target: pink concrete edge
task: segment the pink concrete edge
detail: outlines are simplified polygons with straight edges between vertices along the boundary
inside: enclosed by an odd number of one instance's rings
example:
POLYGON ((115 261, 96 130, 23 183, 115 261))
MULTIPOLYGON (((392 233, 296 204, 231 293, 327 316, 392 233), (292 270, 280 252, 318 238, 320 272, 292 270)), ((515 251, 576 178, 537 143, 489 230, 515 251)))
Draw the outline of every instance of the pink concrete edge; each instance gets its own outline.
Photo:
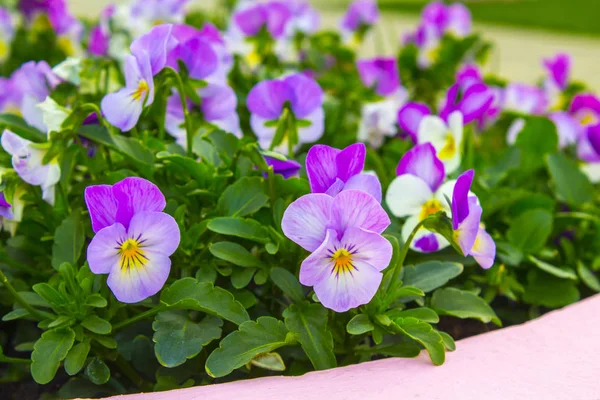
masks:
POLYGON ((459 341, 456 352, 448 353, 446 363, 439 367, 432 366, 424 352, 416 359, 391 358, 323 371, 312 372, 299 377, 270 377, 154 393, 147 393, 109 397, 113 400, 249 400, 254 399, 317 400, 355 400, 411 399, 512 400, 524 399, 531 400, 600 400, 600 294, 560 310, 556 310, 528 323, 491 332, 459 341))

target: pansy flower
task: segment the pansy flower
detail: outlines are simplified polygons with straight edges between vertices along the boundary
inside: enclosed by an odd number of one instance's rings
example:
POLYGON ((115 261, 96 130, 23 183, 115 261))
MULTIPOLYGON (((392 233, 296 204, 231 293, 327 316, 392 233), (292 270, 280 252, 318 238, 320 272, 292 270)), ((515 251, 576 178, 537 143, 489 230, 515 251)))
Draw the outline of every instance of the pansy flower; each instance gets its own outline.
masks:
POLYGON ((348 7, 341 20, 340 26, 343 40, 348 43, 353 47, 357 47, 361 42, 365 31, 378 22, 380 15, 376 2, 373 0, 354 0, 348 7))
POLYGON ((180 240, 180 230, 174 218, 162 211, 166 205, 165 198, 156 185, 142 178, 129 177, 113 185, 99 185, 86 187, 85 199, 90 215, 93 229, 96 234, 88 247, 87 258, 91 271, 96 274, 109 274, 107 284, 118 300, 125 303, 136 303, 157 293, 164 285, 169 275, 171 262, 169 257, 176 251, 180 240))
POLYGON ((8 59, 10 51, 11 45, 15 32, 15 28, 13 18, 7 8, 0 7, 0 63, 2 63, 8 59))
POLYGON ((472 79, 466 79, 463 75, 463 80, 456 83, 448 90, 445 103, 440 112, 440 118, 447 119, 450 114, 456 111, 460 111, 463 116, 463 123, 468 124, 477 120, 482 120, 487 117, 488 111, 495 99, 494 93, 487 85, 482 82, 476 82, 472 79))
MULTIPOLYGON (((416 146, 405 154, 400 161, 396 171, 397 176, 391 183, 386 194, 386 202, 391 212, 397 217, 408 217, 402 229, 402 237, 406 241, 416 226, 424 219, 441 211, 451 214, 451 210, 445 198, 451 197, 456 181, 452 180, 444 183, 445 175, 444 164, 437 158, 435 148, 429 143, 424 143, 416 146)), ((411 244, 411 249, 421 252, 432 252, 440 250, 448 246, 449 242, 439 234, 430 232, 423 228, 419 230, 411 244)))
POLYGON ((5 191, 0 194, 0 216, 2 220, 2 228, 13 236, 15 235, 19 224, 22 220, 25 203, 24 197, 26 197, 27 193, 26 185, 21 184, 17 184, 10 194, 5 191))
POLYGON ((430 23, 423 23, 417 28, 417 32, 414 36, 414 42, 418 49, 417 62, 419 67, 423 69, 428 68, 438 61, 441 44, 441 36, 436 26, 430 23))
POLYGON ((491 267, 494 262, 496 251, 496 246, 494 241, 481 225, 481 220, 482 210, 478 203, 477 198, 469 194, 474 175, 474 170, 470 170, 463 173, 457 180, 452 195, 452 223, 454 240, 456 241, 465 256, 473 256, 480 266, 486 269, 491 267))
POLYGON ((414 102, 408 102, 398 112, 397 118, 398 124, 402 130, 403 133, 407 135, 416 143, 418 140, 418 132, 420 124, 423 118, 431 114, 430 108, 425 104, 414 102))
POLYGON ((99 23, 90 30, 88 42, 88 51, 92 54, 98 56, 107 56, 109 51, 111 34, 110 29, 110 21, 116 10, 115 5, 108 5, 101 13, 99 23))
POLYGON ((585 94, 579 94, 574 97, 570 106, 569 111, 575 118, 583 128, 600 124, 600 99, 593 94, 587 93, 585 94))
POLYGON ((371 300, 377 291, 382 279, 381 271, 387 267, 391 259, 392 249, 390 244, 381 234, 391 222, 381 205, 370 194, 356 190, 347 190, 334 197, 323 194, 308 194, 295 201, 286 209, 282 221, 282 228, 285 235, 312 254, 302 262, 299 279, 303 285, 312 286, 319 300, 324 306, 337 312, 343 312, 367 303, 371 300))
POLYGON ((61 1, 57 2, 55 0, 49 10, 48 17, 55 33, 58 47, 62 50, 65 55, 69 57, 81 55, 82 51, 81 42, 84 32, 83 24, 72 15, 69 10, 66 3, 61 1))
POLYGON ((368 141, 372 147, 380 147, 383 143, 384 138, 393 136, 397 133, 396 120, 397 112, 406 100, 408 96, 407 92, 400 84, 397 62, 394 58, 374 58, 376 59, 361 60, 357 61, 357 68, 363 85, 374 89, 375 94, 381 97, 379 101, 368 102, 362 106, 360 123, 358 133, 358 141, 368 141))
POLYGON ((566 106, 565 101, 564 91, 567 87, 571 70, 571 59, 568 54, 560 53, 551 58, 545 59, 544 58, 543 63, 547 73, 547 77, 544 81, 544 85, 543 86, 549 101, 549 110, 562 110, 566 106))
POLYGON ((455 111, 448 115, 446 120, 434 115, 428 115, 423 117, 419 125, 418 136, 418 144, 431 143, 435 149, 437 157, 441 160, 444 165, 447 175, 453 172, 460 166, 463 142, 463 117, 461 111, 455 111))
POLYGON ((167 64, 179 72, 179 63, 184 62, 190 77, 197 80, 205 80, 215 72, 219 66, 219 60, 218 56, 210 42, 198 35, 187 38, 188 35, 183 33, 183 25, 178 25, 174 31, 174 38, 178 40, 177 44, 168 54, 167 64), (176 32, 180 37, 175 36, 176 32))
POLYGON ((287 0, 286 3, 291 14, 291 17, 286 26, 286 35, 291 36, 297 33, 301 33, 309 35, 317 31, 320 24, 320 16, 317 10, 306 0, 287 0))
MULTIPOLYGON (((280 79, 262 81, 251 90, 247 98, 247 106, 251 113, 250 125, 258 138, 259 145, 264 148, 269 148, 274 137, 277 127, 277 123, 286 107, 293 115, 297 122, 298 144, 309 143, 316 141, 322 136, 324 129, 323 91, 316 81, 302 74, 296 73, 280 79)), ((287 136, 276 150, 283 153, 288 150, 287 136)))
POLYGON ((435 27, 439 35, 447 33, 457 37, 464 37, 471 33, 472 25, 472 18, 469 9, 462 4, 458 3, 446 6, 445 4, 439 1, 430 2, 423 10, 422 15, 422 21, 435 27))
POLYGON ((0 141, 4 150, 12 156, 12 164, 14 169, 24 182, 32 185, 41 187, 43 199, 53 206, 55 199, 55 187, 59 180, 61 173, 57 158, 52 159, 48 164, 43 164, 43 159, 48 151, 49 143, 38 144, 22 138, 9 130, 4 130, 0 141))
POLYGON ((312 193, 324 193, 334 197, 344 190, 360 190, 371 194, 377 201, 381 202, 382 192, 381 185, 378 178, 374 175, 363 172, 366 155, 366 146, 359 142, 341 150, 324 145, 313 145, 307 154, 306 163, 307 174, 312 193))
POLYGON ((504 102, 503 107, 504 111, 509 111, 527 115, 540 115, 544 113, 547 108, 548 102, 546 95, 543 90, 535 86, 521 83, 509 83, 504 91, 504 102))
POLYGON ((297 176, 299 171, 303 167, 296 161, 291 159, 279 158, 264 155, 263 157, 268 165, 273 168, 273 173, 281 175, 286 179, 297 176))

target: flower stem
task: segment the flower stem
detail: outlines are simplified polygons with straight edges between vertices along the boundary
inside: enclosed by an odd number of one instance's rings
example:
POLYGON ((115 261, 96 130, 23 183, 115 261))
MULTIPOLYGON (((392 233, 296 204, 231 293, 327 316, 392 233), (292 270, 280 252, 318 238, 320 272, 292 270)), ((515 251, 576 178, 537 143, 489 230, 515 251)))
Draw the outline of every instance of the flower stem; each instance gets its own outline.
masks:
POLYGON ((114 332, 140 320, 147 319, 145 318, 151 317, 160 312, 165 310, 165 306, 157 306, 146 311, 138 314, 133 317, 122 322, 117 324, 113 325, 112 331, 114 332))
POLYGON ((0 363, 19 364, 29 364, 31 363, 31 359, 21 358, 10 357, 2 355, 1 357, 0 355, 0 363))
POLYGON ((0 269, 0 281, 8 290, 12 294, 16 301, 24 307, 29 313, 33 317, 40 321, 46 319, 39 311, 35 309, 23 299, 8 280, 4 274, 0 269))
POLYGON ((187 99, 183 82, 181 77, 178 72, 168 66, 165 70, 174 78, 176 88, 179 94, 183 110, 185 124, 186 134, 187 154, 189 157, 193 157, 193 152, 192 148, 193 140, 193 131, 190 117, 187 105, 187 99))
MULTIPOLYGON (((393 268, 392 277, 388 283, 389 289, 393 290, 398 280, 411 244, 415 236, 427 220, 429 218, 425 218, 418 223, 412 231, 403 246, 399 253, 398 260, 396 264, 393 268)), ((386 286, 386 290, 388 289, 386 286)))

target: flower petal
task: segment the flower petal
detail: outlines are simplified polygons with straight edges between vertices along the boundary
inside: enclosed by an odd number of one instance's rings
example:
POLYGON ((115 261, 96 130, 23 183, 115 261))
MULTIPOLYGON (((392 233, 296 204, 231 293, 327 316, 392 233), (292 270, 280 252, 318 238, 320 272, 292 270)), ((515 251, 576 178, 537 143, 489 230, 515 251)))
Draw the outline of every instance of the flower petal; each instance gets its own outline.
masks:
POLYGON ((125 227, 118 223, 105 227, 97 232, 87 249, 87 260, 91 271, 96 274, 105 274, 109 273, 115 268, 119 268, 119 260, 118 245, 124 241, 127 237, 125 227))
POLYGON ((481 221, 482 209, 474 200, 472 197, 469 201, 469 213, 454 232, 455 238, 459 245, 465 256, 470 255, 478 234, 481 221))
POLYGON ((487 269, 491 267, 494 263, 495 256, 496 252, 496 246, 494 241, 488 233, 484 229, 480 227, 474 244, 470 253, 480 265, 482 268, 487 269))
POLYGON ((101 105, 102 111, 106 119, 113 125, 124 131, 129 131, 135 126, 141 116, 143 105, 143 98, 136 99, 136 89, 124 88, 116 92, 106 95, 102 100, 101 105))
POLYGON ((154 212, 142 211, 136 213, 131 219, 129 227, 127 232, 129 237, 138 239, 143 246, 144 251, 149 251, 155 253, 160 253, 169 256, 177 250, 180 242, 180 230, 178 225, 173 217, 163 212, 154 212))
POLYGON ((31 141, 22 138, 11 131, 7 129, 5 129, 0 139, 1 144, 4 150, 11 155, 19 154, 26 149, 28 145, 32 143, 31 141))
POLYGON ((336 180, 337 172, 336 157, 341 151, 326 145, 314 145, 309 150, 306 159, 306 166, 307 174, 312 193, 325 193, 336 180))
POLYGON ((419 177, 408 174, 397 176, 388 187, 386 195, 386 202, 392 214, 398 217, 403 217, 417 215, 421 212, 422 208, 425 203, 433 198, 433 193, 427 183, 419 177))
POLYGON ((323 109, 319 107, 314 111, 310 114, 305 117, 304 120, 310 122, 310 125, 306 127, 298 127, 298 137, 300 143, 311 143, 316 141, 322 137, 324 130, 324 117, 325 117, 323 109))
POLYGON ((431 113, 429 108, 427 105, 418 103, 408 103, 398 111, 398 123, 401 129, 408 133, 416 143, 417 140, 420 124, 423 118, 431 113))
POLYGON ((199 90, 199 94, 202 99, 200 107, 206 120, 210 121, 222 119, 232 114, 236 114, 237 100, 235 93, 231 87, 223 85, 209 84, 209 85, 199 90))
POLYGON ((388 267, 392 256, 393 250, 389 241, 379 234, 375 233, 359 228, 349 227, 340 241, 341 247, 348 249, 352 254, 352 261, 366 263, 374 267, 377 271, 381 271, 388 267))
POLYGON ((377 176, 369 173, 362 173, 352 177, 348 180, 344 186, 343 190, 350 190, 354 189, 363 191, 371 195, 380 203, 382 199, 382 191, 381 184, 377 176))
POLYGON ((469 205, 469 193, 474 176, 474 170, 468 170, 459 176, 455 185, 452 196, 452 211, 453 229, 458 229, 459 225, 466 219, 470 212, 469 205))
POLYGON ((291 96, 290 103, 295 116, 300 119, 304 118, 315 111, 317 108, 321 107, 323 100, 323 90, 316 81, 300 73, 297 73, 285 78, 285 83, 289 88, 291 96))
POLYGON ((85 200, 91 219, 93 231, 97 233, 100 230, 115 223, 116 222, 117 204, 112 193, 112 186, 108 185, 94 185, 86 187, 84 194, 85 200))
POLYGON ((280 117, 284 103, 290 99, 290 90, 288 86, 285 82, 278 80, 270 80, 266 81, 263 81, 254 86, 248 95, 247 100, 247 105, 250 112, 268 120, 278 119, 280 117))
POLYGON ((130 49, 133 55, 139 60, 143 52, 148 54, 150 62, 152 75, 155 75, 165 67, 167 60, 167 54, 177 45, 177 41, 172 35, 173 24, 162 24, 154 27, 147 33, 132 42, 130 49))
POLYGON ((346 182, 353 176, 357 175, 363 171, 366 155, 366 146, 362 143, 356 143, 343 149, 340 153, 336 155, 337 177, 343 181, 346 182))
POLYGON ((328 229, 324 239, 320 246, 302 262, 299 274, 299 279, 300 283, 306 286, 313 286, 318 282, 322 280, 326 275, 330 273, 334 265, 332 258, 332 256, 339 247, 339 242, 337 239, 337 234, 334 230, 328 229))
POLYGON ((164 196, 156 185, 151 182, 141 178, 135 177, 129 177, 117 183, 113 187, 113 195, 117 203, 117 208, 116 221, 128 228, 131 220, 136 213, 144 211, 159 212, 163 210, 167 204, 164 196))
POLYGON ((282 221, 282 230, 287 237, 308 251, 315 251, 323 242, 326 236, 327 224, 330 218, 333 198, 324 194, 309 194, 301 197, 295 201, 288 207, 284 213, 282 221))
POLYGON ((420 178, 427 183, 432 191, 436 191, 443 181, 445 177, 445 169, 443 164, 438 158, 434 147, 429 143, 425 143, 416 146, 405 154, 402 158, 396 170, 397 175, 410 174, 420 178))
POLYGON ((336 196, 331 204, 331 220, 328 227, 336 230, 339 234, 343 234, 348 227, 353 227, 362 228, 377 233, 381 233, 389 226, 391 222, 387 214, 376 199, 366 192, 355 190, 345 190, 336 196))

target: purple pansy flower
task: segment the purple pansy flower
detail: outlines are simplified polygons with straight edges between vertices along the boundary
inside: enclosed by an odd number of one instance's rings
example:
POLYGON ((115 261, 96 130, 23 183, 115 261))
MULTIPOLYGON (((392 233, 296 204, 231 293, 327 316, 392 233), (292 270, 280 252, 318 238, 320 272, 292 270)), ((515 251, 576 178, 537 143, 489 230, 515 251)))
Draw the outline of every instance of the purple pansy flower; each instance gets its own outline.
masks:
POLYGON ((12 205, 7 201, 3 192, 0 192, 0 216, 3 220, 4 218, 12 220, 14 216, 12 209, 12 205))
POLYGON ((0 7, 0 63, 4 62, 8 58, 11 46, 12 41, 15 33, 15 26, 13 18, 7 8, 0 7))
POLYGON ((367 192, 380 202, 382 197, 382 192, 381 185, 378 178, 374 175, 362 172, 363 170, 366 156, 366 148, 364 144, 360 143, 356 143, 342 150, 337 149, 324 145, 318 145, 312 146, 307 155, 306 162, 306 166, 307 174, 312 193, 325 193, 331 196, 335 196, 345 190, 355 189, 367 192))
POLYGON ((294 160, 288 159, 283 159, 267 156, 263 156, 267 164, 273 168, 273 173, 282 175, 286 179, 297 176, 299 171, 302 167, 299 163, 294 160))
POLYGON ((505 111, 510 111, 523 114, 540 115, 544 113, 548 105, 548 100, 544 91, 538 87, 521 83, 511 83, 504 89, 504 103, 503 107, 505 111))
POLYGON ((49 148, 49 144, 37 144, 23 138, 8 130, 5 129, 0 139, 3 149, 12 156, 12 164, 14 169, 24 182, 32 185, 41 187, 43 199, 53 206, 55 198, 55 186, 59 181, 61 173, 57 158, 52 159, 48 164, 43 164, 43 160, 49 148))
POLYGON ((305 0, 287 0, 286 3, 291 14, 291 18, 286 27, 286 35, 291 36, 299 32, 306 34, 312 34, 318 30, 320 23, 320 16, 317 10, 311 6, 309 2, 305 0))
POLYGON ((357 61, 357 67, 361 81, 367 87, 374 87, 376 94, 385 97, 391 95, 400 88, 400 81, 397 62, 395 58, 382 58, 365 59, 357 61))
POLYGON ((184 21, 186 10, 186 6, 189 0, 137 0, 130 5, 130 10, 129 10, 132 22, 136 22, 141 21, 144 25, 151 26, 167 22, 175 23, 184 21))
POLYGON ((563 53, 559 53, 552 58, 546 59, 542 62, 547 71, 549 80, 557 87, 562 90, 566 89, 568 83, 571 67, 571 59, 569 55, 563 53))
POLYGON ((343 17, 342 16, 341 27, 343 32, 352 33, 356 32, 360 28, 364 26, 368 27, 374 25, 379 20, 380 14, 376 2, 373 0, 354 0, 348 7, 343 17))
POLYGON ((452 224, 454 232, 454 238, 465 256, 471 255, 485 269, 490 268, 494 262, 496 251, 495 243, 491 237, 481 225, 481 220, 482 210, 478 203, 477 198, 470 195, 470 189, 474 175, 474 170, 469 170, 464 173, 457 179, 452 196, 452 224))
POLYGON ((75 56, 81 53, 81 40, 84 32, 84 28, 81 22, 76 19, 70 12, 67 6, 66 2, 58 2, 54 1, 51 5, 48 12, 48 17, 57 37, 57 43, 59 48, 68 56, 75 56))
POLYGON ((472 24, 471 12, 462 4, 454 4, 447 6, 438 0, 430 3, 423 9, 422 16, 422 21, 435 27, 439 36, 447 33, 459 37, 467 36, 471 32, 472 24))
MULTIPOLYGON (((277 127, 275 122, 281 117, 285 105, 288 104, 291 111, 296 119, 304 122, 297 126, 299 144, 314 142, 322 136, 324 129, 323 91, 316 81, 300 73, 296 73, 280 79, 263 81, 257 84, 250 92, 247 99, 247 106, 251 113, 250 125, 258 138, 259 145, 264 148, 269 148, 274 137, 277 127)), ((279 147, 278 152, 284 152, 288 149, 286 137, 279 147)))
POLYGON ((186 66, 190 77, 199 80, 204 80, 216 71, 218 67, 219 61, 217 54, 214 50, 210 43, 201 37, 198 36, 185 41, 180 41, 168 55, 168 65, 178 71, 179 69, 179 61, 183 62, 186 66))
POLYGON ((463 123, 466 124, 476 120, 481 120, 485 117, 488 110, 494 101, 494 93, 483 83, 470 80, 455 83, 448 91, 445 104, 439 116, 446 120, 450 114, 456 111, 460 111, 463 116, 463 123))
POLYGON ((593 94, 578 94, 573 99, 569 109, 570 113, 574 116, 581 126, 585 128, 599 124, 600 124, 600 99, 593 94))
POLYGON ((415 35, 415 43, 419 50, 417 58, 417 62, 420 68, 427 68, 436 63, 438 59, 441 42, 441 36, 436 26, 430 23, 424 23, 419 26, 415 35))
POLYGON ((431 112, 428 106, 422 103, 410 102, 403 106, 398 112, 398 124, 403 131, 410 136, 415 143, 418 141, 418 134, 420 123, 424 117, 431 114, 431 112))
MULTIPOLYGON (((416 146, 405 154, 400 161, 396 171, 397 176, 391 183, 386 194, 386 202, 392 214, 398 217, 408 217, 402 229, 402 238, 406 241, 419 222, 433 214, 444 211, 449 215, 451 210, 445 199, 452 194, 456 181, 452 180, 444 183, 445 175, 444 165, 438 158, 434 147, 429 143, 424 143, 416 146)), ((432 233, 424 229, 419 229, 411 245, 411 249, 422 252, 430 252, 439 250, 448 246, 449 242, 441 235, 432 233)))
POLYGON ((303 196, 294 202, 286 209, 282 221, 282 229, 286 236, 312 254, 303 261, 300 271, 300 281, 303 285, 312 286, 319 300, 324 306, 337 312, 343 312, 367 303, 371 300, 377 291, 382 279, 381 271, 387 267, 391 259, 392 249, 390 244, 381 234, 391 222, 381 205, 369 194, 356 190, 346 190, 334 198, 323 194, 310 194, 303 196))
MULTIPOLYGON (((239 125, 239 119, 236 111, 237 105, 237 98, 234 91, 228 86, 217 84, 208 84, 208 85, 196 91, 202 100, 201 105, 194 105, 191 100, 188 100, 187 106, 189 110, 195 107, 202 112, 202 116, 204 120, 238 137, 242 137, 242 133, 239 125)), ((181 100, 179 94, 175 92, 168 98, 165 125, 167 132, 176 138, 176 142, 187 149, 186 135, 186 131, 184 127, 185 120, 181 100)))
POLYGON ((109 274, 107 284, 118 300, 125 303, 136 303, 157 293, 164 285, 169 275, 171 262, 169 256, 176 251, 180 240, 180 230, 174 218, 162 211, 166 205, 165 197, 154 184, 144 179, 132 177, 123 180, 112 186, 108 185, 88 186, 85 191, 85 199, 90 215, 95 235, 87 250, 87 258, 91 271, 96 274, 109 274))
POLYGON ((92 54, 98 56, 107 56, 108 54, 110 42, 110 21, 116 10, 115 5, 109 5, 101 12, 99 23, 91 29, 88 41, 88 51, 92 54))

